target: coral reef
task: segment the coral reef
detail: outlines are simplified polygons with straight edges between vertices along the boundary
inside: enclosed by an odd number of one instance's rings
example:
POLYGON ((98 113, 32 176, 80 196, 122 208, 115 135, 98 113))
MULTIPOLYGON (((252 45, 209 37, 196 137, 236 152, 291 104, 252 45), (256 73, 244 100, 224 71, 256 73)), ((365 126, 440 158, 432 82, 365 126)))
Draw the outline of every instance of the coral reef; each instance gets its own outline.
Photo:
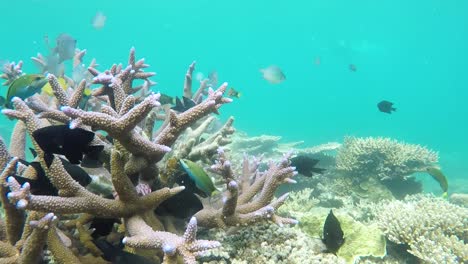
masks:
MULTIPOLYGON (((422 189, 421 183, 410 177, 413 173, 420 172, 424 172, 429 168, 436 166, 438 161, 438 153, 421 146, 413 144, 409 144, 386 138, 376 138, 370 137, 366 138, 346 137, 343 146, 340 148, 336 157, 336 168, 341 176, 351 178, 354 185, 359 185, 371 179, 376 179, 389 190, 390 190, 395 198, 401 199, 408 195, 420 193, 422 189)), ((368 186, 374 184, 367 184, 368 186)))
POLYGON ((468 194, 464 193, 453 193, 450 197, 450 202, 451 202, 460 206, 467 207, 468 207, 468 194))
MULTIPOLYGON (((386 255, 386 242, 383 233, 376 224, 367 225, 359 222, 352 217, 343 210, 333 210, 340 223, 344 233, 345 242, 338 251, 336 255, 348 263, 354 263, 362 257, 372 256, 381 258, 386 255)), ((319 239, 322 235, 324 223, 329 212, 329 208, 317 207, 320 201, 312 196, 313 190, 307 188, 301 191, 291 193, 290 197, 280 209, 279 212, 293 217, 299 220, 298 227, 312 238, 319 239)))
POLYGON ((468 209, 454 205, 440 198, 428 197, 417 196, 409 196, 403 201, 383 202, 372 208, 375 219, 390 241, 399 244, 405 244, 409 246, 409 252, 426 263, 466 263, 468 260, 468 228, 468 209))
POLYGON ((392 179, 404 179, 408 176, 416 172, 422 171, 438 162, 438 153, 418 145, 399 142, 388 138, 364 138, 346 137, 343 145, 340 149, 337 155, 337 169, 356 179, 365 179, 369 177, 375 177, 381 180, 392 179))
POLYGON ((343 260, 336 257, 332 254, 323 254, 324 246, 320 240, 312 238, 296 228, 282 228, 271 225, 262 224, 258 225, 229 231, 227 235, 225 231, 210 231, 208 235, 211 239, 220 240, 223 246, 210 252, 206 256, 201 258, 202 262, 205 259, 215 259, 201 263, 231 263, 242 264, 251 263, 255 264, 272 263, 284 264, 295 263, 345 263, 343 260))
POLYGON ((237 158, 243 153, 251 155, 261 155, 266 158, 277 158, 293 149, 295 154, 308 155, 321 160, 320 165, 323 166, 334 166, 334 157, 330 153, 340 148, 342 144, 335 142, 330 142, 310 147, 304 148, 300 147, 304 142, 301 141, 297 142, 287 142, 283 143, 280 136, 265 135, 249 137, 248 135, 242 132, 239 132, 232 136, 232 142, 228 147, 233 153, 232 159, 237 160, 243 157, 237 158))
MULTIPOLYGON (((355 220, 345 213, 335 210, 335 215, 339 220, 344 233, 345 241, 336 254, 338 257, 342 258, 348 263, 355 263, 359 258, 368 256, 379 257, 384 257, 386 254, 386 242, 382 232, 377 225, 365 225, 355 220)), ((319 237, 322 235, 323 225, 330 209, 322 208, 316 208, 309 211, 298 218, 300 222, 299 227, 312 237, 319 237)))
MULTIPOLYGON (((291 179, 296 173, 290 162, 291 153, 284 154, 278 161, 271 160, 265 170, 259 168, 259 164, 245 155, 242 161, 241 173, 234 172, 235 162, 230 161, 221 147, 230 143, 229 136, 234 133, 233 118, 229 118, 223 126, 207 134, 208 125, 214 120, 211 114, 217 114, 221 106, 233 100, 223 96, 227 86, 226 82, 215 90, 206 87, 206 81, 202 81, 196 93, 192 93, 192 74, 196 63, 190 65, 185 78, 183 93, 185 97, 195 102, 194 106, 177 112, 159 103, 160 95, 149 92, 149 87, 153 84, 149 79, 155 73, 143 71, 149 66, 142 59, 137 61, 133 47, 126 66, 114 65, 108 70, 98 71, 94 59, 88 68, 89 75, 82 73, 84 51, 76 51, 74 67, 81 77, 80 81, 49 73, 47 78, 53 92, 52 100, 45 94, 37 95, 23 100, 16 97, 11 100, 15 109, 3 109, 2 113, 12 119, 17 119, 17 128, 12 136, 10 149, 0 140, 1 197, 6 219, 2 225, 0 261, 7 263, 33 263, 42 258, 44 244, 55 263, 99 263, 107 252, 101 252, 93 245, 91 235, 92 231, 82 227, 92 224, 93 219, 117 219, 123 222, 122 228, 114 229, 106 238, 110 240, 112 235, 115 246, 121 242, 128 252, 149 256, 156 263, 196 263, 196 259, 205 251, 221 246, 218 241, 196 239, 198 226, 209 228, 243 227, 270 221, 279 225, 296 224, 296 220, 279 216, 276 212, 286 199, 287 193, 274 201, 274 192, 282 184, 296 182, 291 179), (166 218, 158 216, 153 212, 161 203, 185 190, 185 186, 174 186, 173 182, 162 179, 162 171, 167 174, 166 168, 175 169, 173 159, 188 158, 208 166, 212 173, 217 174, 223 184, 223 199, 214 200, 191 218, 183 235, 179 236, 181 228, 166 218), (51 161, 46 161, 51 154, 43 151, 31 135, 39 129, 56 124, 66 124, 71 129, 78 128, 94 132, 96 136, 89 146, 104 146, 98 158, 102 164, 97 175, 92 175, 93 182, 88 190, 73 179, 58 155, 52 155, 51 161), (35 159, 40 165, 51 184, 57 189, 59 196, 35 195, 29 183, 19 184, 13 176, 20 176, 34 180, 36 176, 30 173, 33 168, 17 161, 25 158, 26 138, 27 133, 31 138, 31 142, 37 155, 35 159), (84 91, 93 85, 99 85, 87 99, 84 91), (59 81, 61 77, 67 79, 67 87, 62 87, 59 81), (133 86, 135 80, 144 80, 144 86, 133 86), (79 239, 72 237, 73 233, 79 233, 79 239)), ((4 78, 8 81, 21 71, 21 65, 12 64, 4 78)), ((42 55, 33 59, 44 71, 50 67, 42 55)))

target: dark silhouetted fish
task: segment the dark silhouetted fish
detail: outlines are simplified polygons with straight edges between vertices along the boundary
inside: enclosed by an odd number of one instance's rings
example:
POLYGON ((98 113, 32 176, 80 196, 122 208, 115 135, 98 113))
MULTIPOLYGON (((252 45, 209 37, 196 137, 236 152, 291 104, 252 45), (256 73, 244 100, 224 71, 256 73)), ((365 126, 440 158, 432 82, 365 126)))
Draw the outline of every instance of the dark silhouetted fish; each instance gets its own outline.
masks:
POLYGON ((123 250, 123 245, 115 246, 103 239, 99 239, 97 240, 93 240, 93 243, 102 251, 103 255, 103 259, 110 262, 114 264, 154 264, 156 263, 147 258, 134 254, 127 252, 123 250))
POLYGON ((196 105, 196 103, 192 100, 188 98, 183 96, 181 101, 177 96, 176 99, 176 105, 170 108, 173 110, 180 112, 184 112, 196 105))
POLYGON ((106 218, 96 217, 91 221, 90 228, 90 229, 94 229, 93 233, 90 235, 95 239, 100 238, 100 237, 109 235, 112 231, 113 229, 114 223, 120 223, 119 219, 115 218, 106 218))
POLYGON ((390 114, 393 112, 391 111, 396 111, 396 108, 393 107, 393 103, 385 100, 383 100, 377 104, 379 111, 390 114))
MULTIPOLYGON (((97 239, 103 236, 107 236, 111 233, 113 229, 114 223, 121 223, 119 219, 117 218, 108 218, 96 217, 91 221, 90 228, 88 229, 92 229, 94 230, 92 234, 90 235, 94 238, 92 239, 97 239)), ((114 199, 113 195, 109 194, 104 197, 105 198, 110 199, 114 199)))
POLYGON ((292 158, 291 161, 291 166, 296 167, 297 172, 302 175, 309 177, 313 176, 314 172, 316 174, 322 174, 326 169, 321 168, 317 168, 315 167, 319 161, 319 160, 303 155, 299 155, 297 156, 292 158))
POLYGON ((332 253, 336 253, 341 246, 343 245, 344 241, 344 234, 341 228, 340 222, 338 220, 334 215, 332 211, 331 209, 325 221, 323 229, 323 235, 322 242, 326 245, 327 249, 327 251, 332 253))
POLYGON ((199 190, 196 186, 195 182, 189 177, 187 173, 179 175, 176 182, 181 186, 185 186, 184 190, 164 201, 156 208, 155 212, 159 215, 169 215, 173 216, 177 218, 184 219, 188 218, 192 216, 197 212, 203 209, 203 205, 195 193, 199 194, 204 197, 206 197, 206 194, 199 190))
POLYGON ((53 126, 48 126, 34 131, 32 135, 41 148, 45 153, 44 159, 49 167, 50 167, 52 154, 64 155, 71 164, 79 164, 82 160, 84 154, 97 153, 101 152, 105 146, 89 146, 89 143, 93 140, 95 135, 94 132, 78 128, 70 129, 68 125, 57 125, 53 126))
POLYGON ((102 152, 104 148, 104 146, 94 146, 94 147, 90 149, 90 151, 85 154, 80 164, 81 167, 90 168, 98 168, 102 167, 104 162, 102 161, 105 159, 102 154, 102 152))
MULTIPOLYGON (((19 176, 13 176, 22 186, 25 182, 29 182, 31 187, 31 193, 35 195, 47 195, 56 196, 58 195, 58 191, 49 180, 39 162, 29 162, 22 160, 19 161, 27 166, 32 166, 36 172, 37 179, 33 180, 19 176)), ((91 183, 92 179, 81 167, 72 164, 64 159, 60 158, 61 161, 64 168, 71 177, 81 185, 85 187, 91 183)))

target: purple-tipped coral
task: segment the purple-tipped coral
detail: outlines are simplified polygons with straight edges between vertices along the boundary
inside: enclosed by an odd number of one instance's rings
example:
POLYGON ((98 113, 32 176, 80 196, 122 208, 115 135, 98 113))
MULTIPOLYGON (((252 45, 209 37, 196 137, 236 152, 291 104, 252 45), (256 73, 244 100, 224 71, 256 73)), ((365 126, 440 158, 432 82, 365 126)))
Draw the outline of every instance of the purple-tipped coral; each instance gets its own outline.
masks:
POLYGON ((277 163, 270 162, 268 170, 260 172, 256 164, 250 165, 247 155, 245 156, 242 170, 244 175, 237 176, 232 170, 231 163, 227 160, 225 152, 219 148, 217 162, 209 170, 222 176, 226 183, 227 187, 227 193, 223 200, 223 204, 221 208, 216 208, 208 207, 198 212, 195 216, 198 220, 200 226, 209 227, 209 228, 245 225, 254 223, 265 220, 270 220, 279 225, 288 224, 297 224, 296 220, 282 217, 275 214, 276 209, 283 204, 288 194, 283 195, 279 199, 274 200, 274 193, 279 186, 284 183, 290 183, 293 176, 297 174, 292 166, 291 168, 289 159, 291 154, 285 155, 281 161, 277 163), (238 186, 242 186, 241 192, 238 186), (253 182, 250 178, 254 178, 253 182))
POLYGON ((123 239, 124 244, 135 248, 152 249, 162 249, 164 253, 164 263, 177 263, 177 257, 182 256, 184 263, 197 263, 195 258, 205 251, 211 249, 221 246, 219 242, 206 240, 196 240, 197 225, 197 221, 195 217, 192 217, 182 238, 169 232, 153 231, 140 217, 136 216, 126 220, 126 227, 130 236, 123 239))

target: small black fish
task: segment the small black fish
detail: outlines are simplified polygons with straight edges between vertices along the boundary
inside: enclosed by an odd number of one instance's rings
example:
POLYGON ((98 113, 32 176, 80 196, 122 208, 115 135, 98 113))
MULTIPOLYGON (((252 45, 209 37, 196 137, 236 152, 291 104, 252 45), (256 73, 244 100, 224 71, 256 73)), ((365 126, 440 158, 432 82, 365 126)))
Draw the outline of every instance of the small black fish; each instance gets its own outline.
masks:
POLYGON ((183 96, 181 101, 177 96, 176 99, 176 105, 170 108, 173 110, 180 112, 184 112, 196 105, 196 103, 191 99, 183 96))
POLYGON ((58 190, 55 188, 46 175, 39 162, 32 162, 30 163, 21 159, 20 158, 19 162, 27 166, 32 166, 36 173, 36 179, 31 179, 15 175, 12 175, 18 183, 22 185, 27 182, 30 184, 30 190, 32 194, 37 195, 43 195, 58 196, 58 190))
POLYGON ((344 241, 344 234, 341 228, 340 222, 338 220, 334 215, 332 211, 331 209, 325 221, 323 229, 323 235, 322 242, 326 245, 327 249, 327 251, 332 253, 336 253, 341 246, 343 245, 344 241))
POLYGON ((48 126, 34 131, 32 135, 41 148, 45 153, 44 159, 49 167, 50 167, 52 154, 64 155, 71 164, 78 164, 83 160, 83 155, 92 153, 95 154, 101 152, 105 146, 100 145, 98 146, 89 146, 89 143, 93 140, 95 135, 94 132, 78 128, 70 129, 68 125, 55 125, 53 126, 48 126))
POLYGON ((120 220, 116 218, 106 218, 96 217, 91 221, 90 228, 94 230, 92 234, 90 235, 95 239, 97 239, 101 237, 109 235, 112 231, 113 229, 114 223, 120 223, 120 220))
POLYGON ((318 174, 322 174, 326 169, 320 168, 315 168, 315 167, 319 161, 319 160, 303 155, 299 155, 291 159, 291 166, 295 167, 299 174, 309 177, 313 176, 314 173, 318 174))
POLYGON ((383 100, 377 104, 379 111, 390 114, 393 112, 391 111, 396 111, 396 108, 393 107, 393 103, 385 100, 383 100))
POLYGON ((189 177, 187 173, 178 176, 176 181, 179 186, 185 186, 184 190, 162 202, 154 211, 159 215, 169 215, 173 216, 177 218, 184 219, 188 218, 192 216, 197 212, 203 209, 203 205, 199 199, 195 194, 196 193, 203 197, 204 193, 197 188, 195 182, 189 177))
MULTIPOLYGON (((120 219, 116 218, 111 218, 95 217, 91 220, 89 229, 90 229, 94 230, 91 235, 95 240, 99 238, 104 237, 110 234, 112 231, 115 223, 121 223, 120 219)), ((114 199, 114 196, 111 194, 109 194, 104 196, 104 198, 109 199, 114 199)))
POLYGON ((121 243, 117 246, 115 246, 103 239, 99 239, 97 240, 93 240, 93 243, 102 251, 103 255, 103 259, 110 262, 114 264, 129 264, 134 263, 148 264, 152 264, 156 263, 145 257, 127 252, 123 250, 123 244, 121 243))
POLYGON ((90 151, 85 154, 80 164, 81 167, 90 168, 98 168, 102 167, 105 159, 102 153, 104 146, 94 146, 94 147, 90 149, 90 151))
MULTIPOLYGON (((58 196, 58 191, 49 180, 39 162, 29 162, 22 160, 20 162, 27 166, 32 166, 36 172, 36 178, 35 180, 18 176, 13 176, 21 185, 28 181, 31 187, 31 193, 35 195, 43 195, 58 196)), ((61 161, 64 168, 71 177, 81 185, 85 187, 91 183, 92 179, 81 167, 72 164, 64 159, 60 158, 61 161)))

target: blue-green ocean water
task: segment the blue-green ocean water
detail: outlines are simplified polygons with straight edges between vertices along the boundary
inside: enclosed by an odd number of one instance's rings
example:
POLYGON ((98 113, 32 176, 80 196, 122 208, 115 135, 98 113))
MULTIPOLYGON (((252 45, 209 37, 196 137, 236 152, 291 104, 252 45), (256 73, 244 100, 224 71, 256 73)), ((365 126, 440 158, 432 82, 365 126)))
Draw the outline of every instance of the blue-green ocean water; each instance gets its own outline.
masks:
MULTIPOLYGON (((134 46, 139 58, 144 57, 158 75, 152 79, 158 83, 155 89, 171 94, 181 93, 186 68, 193 60, 197 60, 197 71, 207 74, 213 70, 218 70, 220 82, 225 81, 243 93, 240 99, 222 109, 222 116, 235 115, 235 127, 252 135, 269 134, 282 136, 285 141, 305 140, 305 146, 332 141, 341 141, 345 135, 364 136, 385 136, 412 143, 422 144, 440 152, 441 164, 453 187, 467 191, 468 179, 468 2, 461 0, 446 1, 438 0, 417 1, 397 0, 298 0, 280 1, 210 0, 134 1, 84 0, 80 1, 58 0, 1 0, 0 23, 1 28, 0 59, 13 61, 24 60, 26 72, 37 72, 29 58, 39 52, 47 53, 43 43, 43 36, 47 33, 52 41, 59 33, 66 32, 78 39, 78 48, 87 49, 85 63, 95 57, 103 70, 113 63, 126 62, 129 49, 134 46), (280 66, 286 75, 286 81, 278 85, 271 85, 262 78, 259 69, 272 64, 280 66), (384 99, 394 102, 398 110, 390 116, 377 111, 376 104, 384 99), (99 10, 107 16, 106 26, 99 31, 91 26, 91 20, 99 10), (356 65, 357 72, 349 71, 349 64, 356 65)), ((8 138, 13 122, 1 117, 0 122, 1 136, 8 138)), ((425 185, 440 193, 438 186, 430 178, 425 185)))

